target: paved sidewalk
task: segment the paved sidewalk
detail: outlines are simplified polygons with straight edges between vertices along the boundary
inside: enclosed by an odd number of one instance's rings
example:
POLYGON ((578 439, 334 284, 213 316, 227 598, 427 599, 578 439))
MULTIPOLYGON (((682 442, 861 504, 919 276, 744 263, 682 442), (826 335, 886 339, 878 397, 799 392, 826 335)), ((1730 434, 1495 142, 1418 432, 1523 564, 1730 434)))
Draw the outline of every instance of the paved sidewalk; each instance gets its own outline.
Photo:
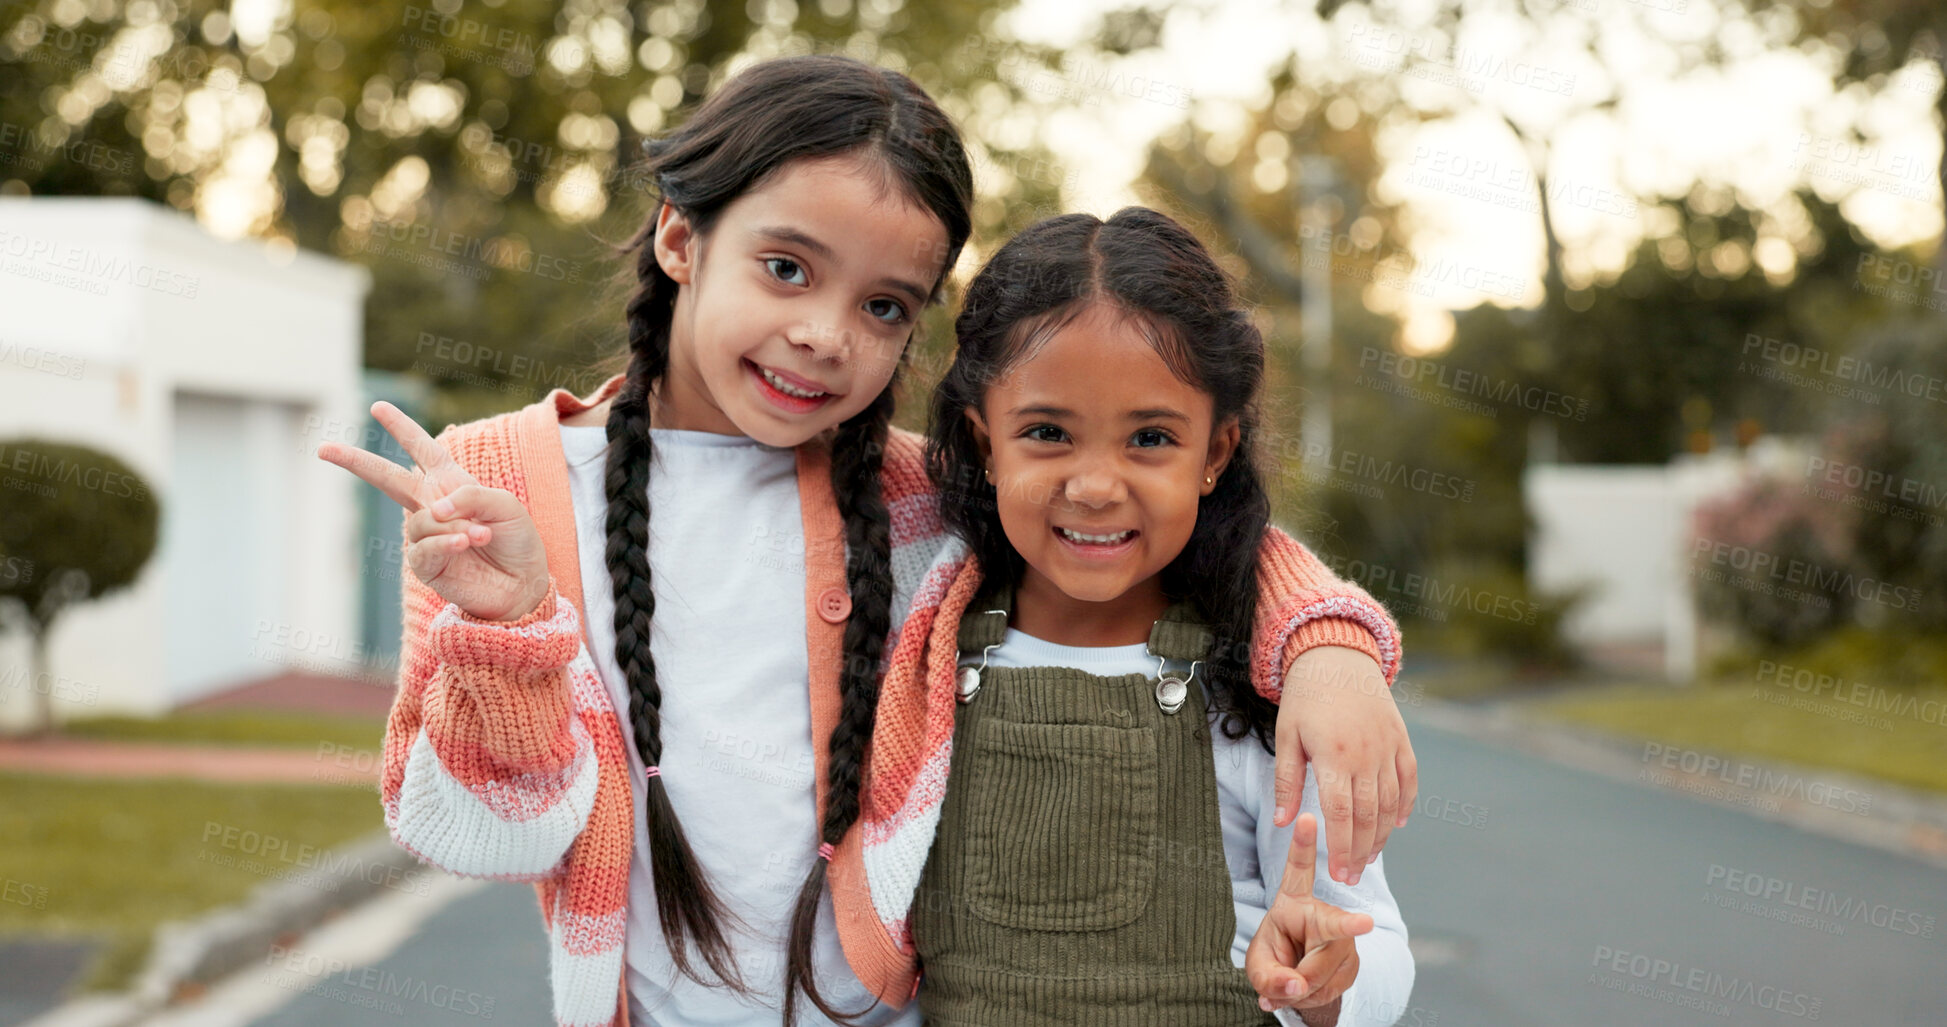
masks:
POLYGON ((384 718, 389 712, 397 689, 392 681, 380 681, 291 672, 253 682, 193 701, 180 708, 185 711, 249 709, 306 712, 338 716, 366 716, 384 718))
MULTIPOLYGON (((377 768, 372 760, 322 760, 314 747, 252 747, 216 744, 121 741, 54 736, 42 739, 0 738, 0 770, 102 778, 184 778, 222 783, 251 782, 349 785, 377 784, 377 768)), ((395 691, 391 684, 305 673, 287 673, 253 682, 183 705, 178 711, 197 712, 255 710, 381 719, 389 712, 395 691)), ((375 732, 371 748, 377 749, 379 736, 375 732)))
POLYGON ((105 778, 185 778, 224 783, 247 782, 350 785, 377 783, 376 765, 360 770, 354 761, 322 759, 314 748, 257 748, 56 738, 38 740, 0 740, 0 771, 105 778))

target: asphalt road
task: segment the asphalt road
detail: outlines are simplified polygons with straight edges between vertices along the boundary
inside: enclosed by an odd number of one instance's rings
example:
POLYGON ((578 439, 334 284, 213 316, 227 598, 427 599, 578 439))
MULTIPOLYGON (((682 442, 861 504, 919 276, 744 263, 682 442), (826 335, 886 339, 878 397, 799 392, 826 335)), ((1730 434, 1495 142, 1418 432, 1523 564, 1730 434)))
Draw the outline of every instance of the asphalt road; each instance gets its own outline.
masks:
MULTIPOLYGON (((1406 1027, 1638 1027, 1645 1024, 1746 1024, 1947 1025, 1947 875, 1923 864, 1638 785, 1599 778, 1414 722, 1424 793, 1414 820, 1388 847, 1388 876, 1407 919, 1419 965, 1413 1002, 1397 1021, 1406 1027)), ((428 921, 415 938, 369 970, 344 971, 259 1022, 258 1027, 374 1027, 547 1023, 544 946, 531 890, 525 885, 496 884, 454 903, 428 921)))
POLYGON ((1607 780, 1410 721, 1424 789, 1415 818, 1387 847, 1388 872, 1419 958, 1413 1005, 1400 1022, 1411 1027, 1558 1027, 1562 1025, 1743 1024, 1947 1025, 1947 875, 1920 862, 1817 835, 1637 784, 1607 780))

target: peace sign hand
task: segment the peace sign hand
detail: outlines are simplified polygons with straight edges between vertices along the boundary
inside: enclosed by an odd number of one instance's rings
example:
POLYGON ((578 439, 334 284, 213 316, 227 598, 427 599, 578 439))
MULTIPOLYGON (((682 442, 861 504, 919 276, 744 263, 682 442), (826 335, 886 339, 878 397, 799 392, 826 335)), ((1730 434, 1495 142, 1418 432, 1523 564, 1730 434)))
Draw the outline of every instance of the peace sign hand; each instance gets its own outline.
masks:
POLYGON ((412 419, 387 401, 374 402, 370 413, 397 440, 416 466, 410 471, 374 453, 333 442, 321 443, 318 458, 344 468, 385 493, 406 511, 406 563, 424 584, 477 619, 515 621, 533 611, 546 597, 551 584, 542 540, 529 512, 511 492, 483 486, 412 419))
POLYGON ((1298 816, 1280 889, 1247 949, 1244 967, 1265 1011, 1288 1007, 1302 1011, 1335 1005, 1357 977, 1360 962, 1353 939, 1374 929, 1371 915, 1351 913, 1312 897, 1317 859, 1317 820, 1309 811, 1298 816))

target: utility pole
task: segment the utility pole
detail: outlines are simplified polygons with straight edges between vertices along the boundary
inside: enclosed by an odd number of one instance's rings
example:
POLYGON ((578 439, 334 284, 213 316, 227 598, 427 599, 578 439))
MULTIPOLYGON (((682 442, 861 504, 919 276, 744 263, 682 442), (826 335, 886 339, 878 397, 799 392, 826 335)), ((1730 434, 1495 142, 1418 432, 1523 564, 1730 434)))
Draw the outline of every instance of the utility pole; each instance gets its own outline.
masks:
POLYGON ((1306 477, 1315 479, 1325 473, 1332 447, 1332 400, 1330 382, 1333 325, 1332 290, 1333 229, 1337 219, 1333 207, 1339 182, 1330 158, 1298 156, 1294 150, 1295 173, 1291 175, 1295 206, 1301 213, 1300 254, 1302 291, 1301 314, 1302 352, 1307 391, 1300 428, 1306 477))

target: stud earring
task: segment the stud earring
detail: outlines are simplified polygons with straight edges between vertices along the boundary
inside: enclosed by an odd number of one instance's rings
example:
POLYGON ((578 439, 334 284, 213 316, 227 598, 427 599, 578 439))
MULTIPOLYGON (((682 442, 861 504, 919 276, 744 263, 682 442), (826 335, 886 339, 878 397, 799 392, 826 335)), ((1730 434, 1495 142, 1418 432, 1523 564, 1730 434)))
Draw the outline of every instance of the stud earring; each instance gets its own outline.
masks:
POLYGON ((991 468, 985 469, 985 478, 989 483, 993 483, 993 474, 991 468))
POLYGON ((1214 477, 1206 476, 1205 481, 1206 485, 1214 484, 1214 477))

